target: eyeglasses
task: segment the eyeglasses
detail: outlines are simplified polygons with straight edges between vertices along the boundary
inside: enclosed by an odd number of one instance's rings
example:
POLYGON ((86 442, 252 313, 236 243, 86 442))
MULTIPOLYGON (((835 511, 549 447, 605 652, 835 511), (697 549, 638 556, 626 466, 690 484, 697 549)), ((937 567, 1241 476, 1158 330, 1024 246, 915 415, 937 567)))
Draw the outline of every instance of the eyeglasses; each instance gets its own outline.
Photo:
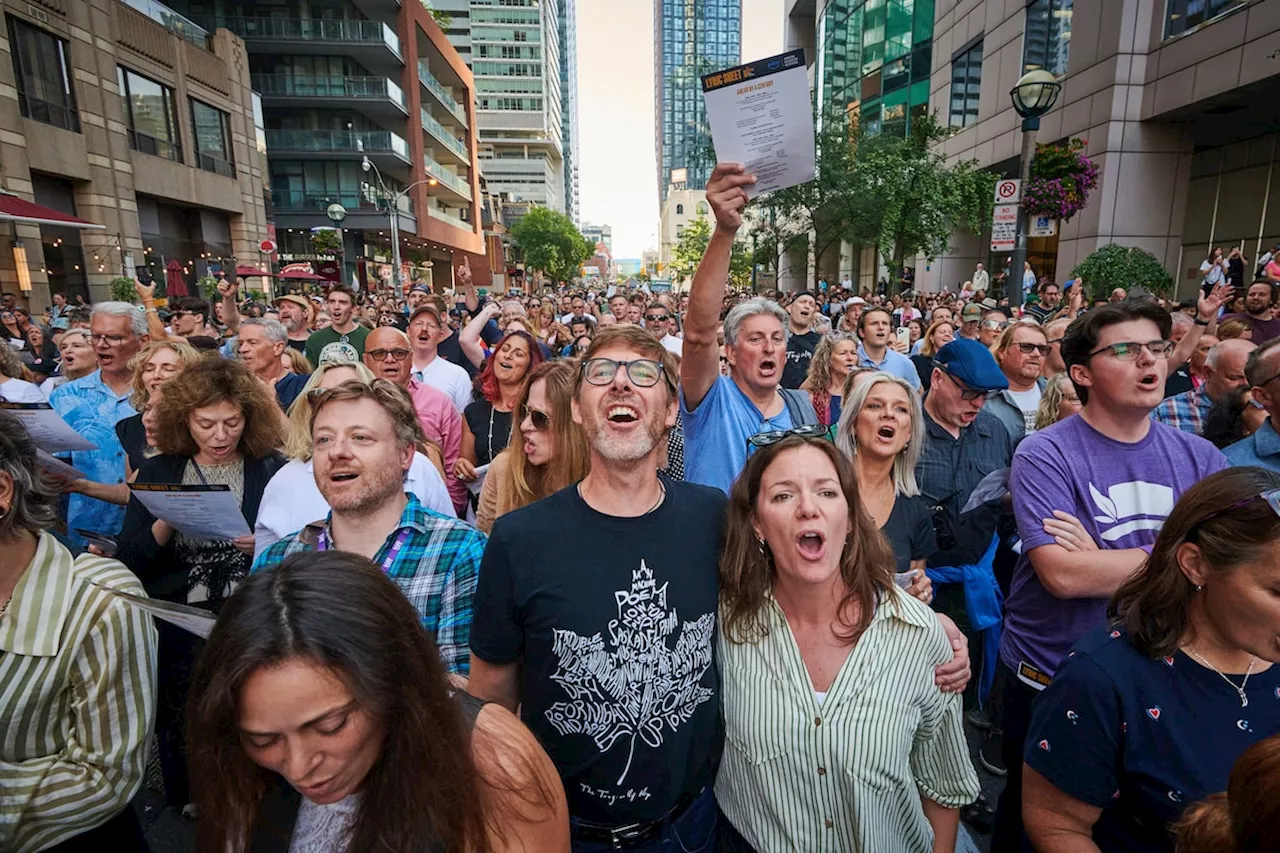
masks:
POLYGON ((1120 342, 1099 348, 1088 354, 1087 359, 1108 351, 1117 359, 1123 361, 1136 361, 1144 349, 1150 352, 1152 356, 1158 359, 1167 359, 1174 349, 1174 345, 1171 341, 1156 340, 1143 343, 1130 341, 1120 342))
POLYGON ((547 430, 551 427, 552 419, 548 413, 531 408, 526 405, 522 405, 520 409, 520 423, 527 419, 531 420, 533 426, 536 430, 543 431, 547 430))
POLYGON ((1274 374, 1266 379, 1258 383, 1254 383, 1254 387, 1265 387, 1269 383, 1280 377, 1280 371, 1279 373, 1274 374))
POLYGON ((645 318, 647 322, 664 322, 670 319, 668 315, 664 314, 658 315, 647 315, 645 318))
POLYGON ((638 387, 652 387, 659 382, 665 371, 663 365, 658 361, 647 359, 641 359, 629 361, 618 361, 602 358, 593 358, 583 362, 582 369, 584 379, 590 384, 598 386, 607 385, 614 381, 618 368, 625 368, 629 381, 638 387))
POLYGON ((365 351, 367 355, 376 361, 384 361, 389 356, 397 362, 403 362, 411 355, 411 350, 400 348, 395 349, 377 349, 365 351))
POLYGON ((981 328, 993 331, 1002 331, 1009 325, 1005 322, 992 320, 988 320, 981 324, 981 328))
POLYGON ((945 367, 935 361, 933 367, 936 368, 955 384, 960 393, 961 399, 967 402, 979 399, 988 400, 992 399, 999 394, 999 390, 980 390, 971 388, 949 373, 945 367))
POLYGON ((1017 348, 1020 353, 1024 355, 1030 355, 1037 352, 1042 356, 1047 356, 1051 350, 1050 344, 1040 345, 1023 342, 1012 344, 1012 346, 1017 348))
POLYGON ((1055 344, 1060 344, 1064 338, 1060 337, 1059 338, 1051 339, 1047 340, 1047 344, 1051 347, 1055 344))
POLYGON ((1191 525, 1185 537, 1186 541, 1191 541, 1193 535, 1195 535, 1203 524, 1237 509, 1244 507, 1256 500, 1264 500, 1275 514, 1280 518, 1280 489, 1272 489, 1236 502, 1228 506, 1213 512, 1191 525))
POLYGON ((129 337, 117 335, 92 334, 89 337, 94 344, 103 343, 111 347, 120 347, 129 337))
POLYGON ((752 447, 761 448, 775 444, 791 436, 797 436, 807 438, 815 438, 826 437, 829 428, 821 425, 804 425, 789 429, 768 431, 755 434, 747 438, 748 449, 752 447))

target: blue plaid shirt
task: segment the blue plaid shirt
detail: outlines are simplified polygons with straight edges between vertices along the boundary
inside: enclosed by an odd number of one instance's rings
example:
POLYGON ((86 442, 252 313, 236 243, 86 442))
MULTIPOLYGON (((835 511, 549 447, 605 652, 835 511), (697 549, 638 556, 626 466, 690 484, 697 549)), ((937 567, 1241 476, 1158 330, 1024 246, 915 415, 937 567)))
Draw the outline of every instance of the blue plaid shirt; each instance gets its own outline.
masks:
MULTIPOLYGON (((381 566, 402 530, 410 533, 386 572, 419 613, 424 627, 433 634, 442 657, 449 671, 465 675, 469 674, 470 630, 479 568, 487 538, 474 528, 455 518, 448 517, 426 508, 412 494, 407 494, 408 500, 398 525, 375 556, 373 562, 381 566)), ((274 543, 255 560, 251 571, 256 572, 281 562, 290 555, 317 550, 318 525, 311 525, 274 543)), ((331 513, 323 525, 324 535, 332 541, 329 531, 331 513)))
MULTIPOLYGON (((103 383, 100 370, 60 386, 50 396, 50 405, 72 428, 98 447, 92 451, 76 451, 71 453, 71 464, 85 474, 87 480, 112 485, 123 483, 125 478, 125 453, 115 429, 117 423, 137 413, 130 403, 132 387, 119 394, 103 383)), ((78 528, 115 536, 121 529, 125 507, 73 493, 69 498, 68 517, 68 539, 82 547, 87 543, 74 531, 78 528)))
POLYGON ((1198 435, 1202 433, 1203 423, 1213 403, 1204 392, 1203 385, 1165 399, 1152 411, 1150 418, 1172 427, 1198 435))

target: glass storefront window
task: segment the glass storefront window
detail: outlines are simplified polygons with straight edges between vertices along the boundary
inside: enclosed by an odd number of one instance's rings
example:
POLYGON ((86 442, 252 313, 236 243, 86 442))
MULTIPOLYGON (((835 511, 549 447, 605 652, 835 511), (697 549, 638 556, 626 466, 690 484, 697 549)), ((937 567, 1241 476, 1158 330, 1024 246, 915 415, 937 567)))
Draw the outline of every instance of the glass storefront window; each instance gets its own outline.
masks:
POLYGON ((235 177, 235 172, 232 151, 229 114, 196 99, 191 99, 192 128, 195 145, 197 165, 200 169, 217 173, 227 177, 235 177))
POLYGON ((118 82, 124 99, 130 144, 133 150, 183 163, 179 130, 172 89, 122 66, 118 66, 118 82))

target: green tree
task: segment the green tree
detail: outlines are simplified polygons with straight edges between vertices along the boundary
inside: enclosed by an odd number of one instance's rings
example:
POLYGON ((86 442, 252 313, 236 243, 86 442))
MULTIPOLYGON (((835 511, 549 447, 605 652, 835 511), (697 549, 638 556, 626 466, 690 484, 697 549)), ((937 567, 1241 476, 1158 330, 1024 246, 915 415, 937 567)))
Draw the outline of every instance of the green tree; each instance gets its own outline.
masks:
POLYGON ((578 275, 581 264, 591 256, 594 248, 566 216, 548 208, 538 207, 531 210, 513 226, 510 233, 513 240, 521 251, 527 268, 538 271, 557 281, 566 282, 578 275))
POLYGON ((1072 276, 1082 278, 1093 300, 1105 300, 1115 288, 1129 289, 1140 287, 1155 295, 1165 297, 1175 288, 1173 278, 1155 256, 1141 249, 1112 243, 1098 249, 1085 258, 1072 272, 1072 276))
MULTIPOLYGON (((686 226, 673 250, 672 260, 667 268, 675 281, 684 281, 693 275, 706 251, 711 236, 712 226, 706 215, 700 215, 686 226)), ((733 246, 730 262, 729 280, 732 287, 743 288, 750 285, 753 259, 751 249, 745 241, 737 240, 733 246)))
POLYGON ((948 166, 943 156, 932 146, 946 137, 946 132, 931 115, 914 118, 907 136, 859 134, 855 159, 855 181, 851 191, 862 197, 874 199, 874 231, 880 254, 895 279, 908 260, 922 254, 931 261, 946 252, 952 232, 964 230, 979 234, 990 220, 996 176, 981 170, 973 159, 948 166))

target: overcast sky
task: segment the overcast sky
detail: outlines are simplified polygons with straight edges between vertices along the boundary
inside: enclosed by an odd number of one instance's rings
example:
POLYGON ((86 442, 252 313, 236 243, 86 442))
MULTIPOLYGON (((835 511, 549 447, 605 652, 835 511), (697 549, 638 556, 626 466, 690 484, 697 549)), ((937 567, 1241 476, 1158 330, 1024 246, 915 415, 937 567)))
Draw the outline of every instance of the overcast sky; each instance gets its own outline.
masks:
MULTIPOLYGON (((659 201, 655 160, 653 0, 577 0, 580 149, 580 206, 582 222, 612 225, 614 258, 639 258, 645 248, 658 248, 659 201)), ((782 52, 783 0, 743 0, 743 61, 750 61, 782 52)))

